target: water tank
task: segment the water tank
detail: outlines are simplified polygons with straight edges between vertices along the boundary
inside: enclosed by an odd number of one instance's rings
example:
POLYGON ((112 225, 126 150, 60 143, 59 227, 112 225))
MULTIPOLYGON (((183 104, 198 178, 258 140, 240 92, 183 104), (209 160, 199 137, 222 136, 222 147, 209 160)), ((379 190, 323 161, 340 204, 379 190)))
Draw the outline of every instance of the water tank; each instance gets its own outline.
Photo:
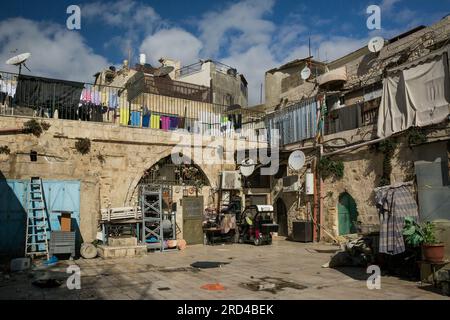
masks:
POLYGON ((141 65, 145 65, 146 63, 146 55, 144 54, 140 54, 139 59, 141 65))
POLYGON ((315 191, 314 184, 314 174, 312 173, 306 173, 305 184, 305 191, 306 195, 314 195, 315 191))

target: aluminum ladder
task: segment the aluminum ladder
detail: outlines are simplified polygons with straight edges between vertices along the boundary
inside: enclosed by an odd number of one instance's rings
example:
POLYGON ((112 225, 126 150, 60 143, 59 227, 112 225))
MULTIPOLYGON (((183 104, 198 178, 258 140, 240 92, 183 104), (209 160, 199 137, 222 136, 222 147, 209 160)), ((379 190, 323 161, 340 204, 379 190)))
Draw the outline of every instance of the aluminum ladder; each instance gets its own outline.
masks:
POLYGON ((48 233, 49 225, 48 227, 47 211, 44 199, 42 181, 39 177, 32 177, 29 184, 29 188, 27 196, 27 214, 26 233, 25 252, 25 256, 29 256, 33 257, 46 255, 48 260, 50 258, 49 253, 48 233))

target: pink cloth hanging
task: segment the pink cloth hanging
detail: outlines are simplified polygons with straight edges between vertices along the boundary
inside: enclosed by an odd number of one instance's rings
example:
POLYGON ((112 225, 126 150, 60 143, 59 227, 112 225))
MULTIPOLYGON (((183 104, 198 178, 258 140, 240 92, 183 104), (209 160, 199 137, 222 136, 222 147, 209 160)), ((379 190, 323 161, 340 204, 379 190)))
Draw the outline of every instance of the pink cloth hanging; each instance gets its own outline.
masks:
POLYGON ((170 117, 165 116, 161 116, 161 128, 166 131, 169 130, 170 126, 170 117))

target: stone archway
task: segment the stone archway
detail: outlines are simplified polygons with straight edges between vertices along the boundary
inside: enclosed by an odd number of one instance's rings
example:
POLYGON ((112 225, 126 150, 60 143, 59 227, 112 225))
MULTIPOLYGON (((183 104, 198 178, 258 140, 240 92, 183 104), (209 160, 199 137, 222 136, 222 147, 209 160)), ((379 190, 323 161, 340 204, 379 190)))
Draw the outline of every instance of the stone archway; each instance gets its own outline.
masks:
MULTIPOLYGON (((135 198, 139 183, 149 169, 153 167, 157 164, 162 160, 171 156, 173 148, 169 148, 164 151, 160 153, 158 158, 156 159, 152 157, 149 161, 143 164, 140 168, 139 173, 135 175, 129 186, 125 199, 124 204, 125 205, 132 203, 134 198, 135 198)), ((216 181, 217 181, 219 172, 221 168, 216 168, 212 166, 207 165, 201 166, 197 164, 193 161, 190 162, 198 168, 199 168, 206 178, 209 186, 213 186, 216 181)))
POLYGON ((357 206, 355 200, 348 192, 344 192, 339 195, 338 210, 338 227, 339 235, 344 235, 353 234, 357 232, 357 223, 358 215, 357 206))

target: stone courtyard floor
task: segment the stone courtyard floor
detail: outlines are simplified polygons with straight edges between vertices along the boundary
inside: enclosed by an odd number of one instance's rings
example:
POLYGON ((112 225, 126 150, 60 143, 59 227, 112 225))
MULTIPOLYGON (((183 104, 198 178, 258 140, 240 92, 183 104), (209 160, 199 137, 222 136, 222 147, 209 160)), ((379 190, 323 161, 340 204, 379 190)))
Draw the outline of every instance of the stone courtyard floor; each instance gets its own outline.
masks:
POLYGON ((356 268, 328 269, 320 267, 328 261, 335 247, 326 245, 295 243, 281 240, 274 242, 272 246, 257 247, 249 245, 192 246, 183 251, 160 253, 151 253, 143 257, 123 259, 105 260, 100 259, 67 261, 45 270, 7 275, 0 273, 0 299, 136 299, 207 300, 228 299, 234 300, 265 299, 408 299, 449 299, 416 282, 402 280, 395 277, 382 276, 381 290, 369 290, 365 284, 368 276, 363 269, 356 268), (65 283, 68 276, 66 269, 69 264, 77 264, 81 270, 81 290, 68 290, 65 283), (34 286, 31 282, 43 277, 64 280, 60 287, 42 289, 34 286), (214 261, 227 263, 220 268, 210 269, 197 269, 189 266, 196 261, 214 261), (204 285, 218 283, 225 287, 225 291, 210 291, 200 288, 204 285))

